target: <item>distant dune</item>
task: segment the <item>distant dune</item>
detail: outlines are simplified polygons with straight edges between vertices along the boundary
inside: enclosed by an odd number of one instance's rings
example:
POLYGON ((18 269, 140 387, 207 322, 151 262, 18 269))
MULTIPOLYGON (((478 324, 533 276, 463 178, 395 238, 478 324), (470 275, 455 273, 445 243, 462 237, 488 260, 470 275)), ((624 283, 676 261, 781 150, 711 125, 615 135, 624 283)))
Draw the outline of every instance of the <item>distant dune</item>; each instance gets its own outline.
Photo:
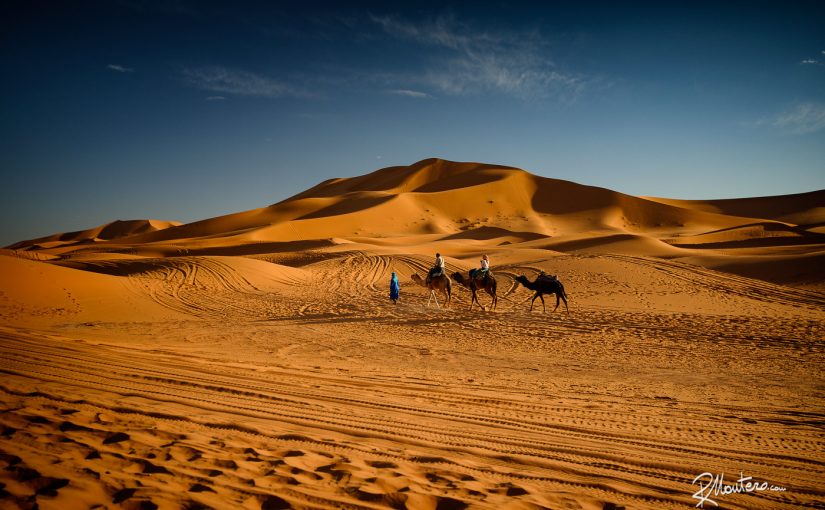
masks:
POLYGON ((150 220, 131 220, 125 221, 119 220, 86 230, 64 233, 60 233, 31 240, 18 242, 8 247, 10 249, 47 248, 54 248, 68 245, 120 239, 139 234, 154 232, 182 224, 179 222, 148 219, 150 220))
POLYGON ((739 216, 768 219, 804 226, 821 225, 825 216, 825 189, 811 192, 787 195, 746 198, 711 200, 683 200, 649 197, 645 198, 665 204, 699 211, 739 216))

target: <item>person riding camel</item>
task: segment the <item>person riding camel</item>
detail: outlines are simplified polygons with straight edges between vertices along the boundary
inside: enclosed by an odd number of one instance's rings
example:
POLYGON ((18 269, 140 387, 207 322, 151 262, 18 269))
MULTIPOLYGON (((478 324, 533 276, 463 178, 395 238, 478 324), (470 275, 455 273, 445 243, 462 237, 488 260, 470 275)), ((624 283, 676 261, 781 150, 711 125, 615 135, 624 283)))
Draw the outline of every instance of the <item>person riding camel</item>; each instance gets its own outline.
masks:
POLYGON ((429 282, 435 277, 445 274, 445 263, 444 259, 440 254, 436 252, 435 265, 430 271, 428 275, 427 280, 429 282))
POLYGON ((489 272, 490 266, 488 255, 484 254, 480 262, 480 269, 475 269, 471 270, 470 275, 471 278, 475 278, 480 280, 484 278, 489 272))

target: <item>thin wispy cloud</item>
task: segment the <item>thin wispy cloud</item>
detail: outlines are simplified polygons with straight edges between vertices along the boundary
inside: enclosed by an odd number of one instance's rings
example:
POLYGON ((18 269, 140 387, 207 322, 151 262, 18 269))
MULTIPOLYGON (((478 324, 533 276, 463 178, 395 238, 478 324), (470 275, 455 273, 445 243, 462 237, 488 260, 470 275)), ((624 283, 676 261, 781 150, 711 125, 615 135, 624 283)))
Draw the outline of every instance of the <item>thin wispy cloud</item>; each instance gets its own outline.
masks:
POLYGON ((224 96, 208 96, 210 97, 206 97, 206 101, 222 101, 226 99, 224 96))
POLYGON ((792 134, 807 134, 816 132, 825 129, 825 104, 817 103, 802 103, 782 112, 773 119, 771 123, 773 126, 792 134))
MULTIPOLYGON (((190 85, 205 91, 236 95, 274 98, 279 97, 311 97, 309 92, 286 82, 247 71, 231 69, 218 66, 197 68, 189 68, 182 71, 183 76, 190 85)), ((222 96, 210 96, 214 97, 224 97, 222 96)))
MULTIPOLYGON (((816 58, 806 58, 800 61, 801 66, 802 65, 817 65, 821 66, 825 64, 823 61, 815 59, 816 58)), ((825 56, 825 50, 821 50, 821 55, 825 56)))
POLYGON ((779 130, 785 133, 795 135, 804 135, 825 130, 825 104, 819 103, 800 103, 789 108, 771 117, 763 118, 751 124, 751 126, 760 127, 768 126, 779 130))
POLYGON ((106 68, 113 71, 124 73, 130 73, 134 72, 134 69, 119 65, 115 64, 107 64, 106 68))
POLYGON ((427 93, 419 91, 407 89, 393 89, 386 92, 390 94, 407 97, 421 99, 432 98, 433 96, 427 93))
POLYGON ((429 22, 416 24, 391 16, 373 16, 369 17, 389 36, 433 48, 435 54, 430 64, 418 74, 406 77, 407 83, 418 83, 449 95, 458 95, 491 92, 500 93, 525 99, 553 97, 560 99, 572 99, 579 95, 585 86, 585 81, 581 76, 561 70, 547 56, 548 45, 538 33, 487 33, 459 23, 450 18, 441 17, 429 22))

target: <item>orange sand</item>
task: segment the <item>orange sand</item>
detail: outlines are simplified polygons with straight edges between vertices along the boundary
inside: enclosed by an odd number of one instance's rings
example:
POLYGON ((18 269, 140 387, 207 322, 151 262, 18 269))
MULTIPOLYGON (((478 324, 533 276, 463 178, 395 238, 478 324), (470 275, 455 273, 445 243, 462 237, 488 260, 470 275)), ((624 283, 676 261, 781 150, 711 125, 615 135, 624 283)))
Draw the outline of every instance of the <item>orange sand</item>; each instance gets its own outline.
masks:
POLYGON ((741 474, 785 487, 787 491, 716 496, 722 508, 793 508, 825 505, 825 416, 823 412, 825 288, 825 191, 796 195, 717 201, 689 201, 636 197, 493 165, 426 160, 409 167, 390 167, 356 178, 331 180, 272 206, 184 225, 153 220, 125 222, 18 243, 0 255, 0 508, 82 509, 93 508, 388 508, 687 508, 695 505, 693 478, 703 472, 724 473, 729 484, 741 474), (411 282, 412 274, 425 274, 437 250, 446 256, 449 272, 474 268, 482 254, 489 254, 498 283, 497 311, 469 310, 469 293, 454 283, 451 308, 426 307, 427 291, 411 282), (532 278, 542 270, 560 276, 570 298, 570 312, 530 307, 531 293, 514 282, 519 273, 532 278), (387 298, 390 272, 401 279, 401 301, 395 306, 387 298))

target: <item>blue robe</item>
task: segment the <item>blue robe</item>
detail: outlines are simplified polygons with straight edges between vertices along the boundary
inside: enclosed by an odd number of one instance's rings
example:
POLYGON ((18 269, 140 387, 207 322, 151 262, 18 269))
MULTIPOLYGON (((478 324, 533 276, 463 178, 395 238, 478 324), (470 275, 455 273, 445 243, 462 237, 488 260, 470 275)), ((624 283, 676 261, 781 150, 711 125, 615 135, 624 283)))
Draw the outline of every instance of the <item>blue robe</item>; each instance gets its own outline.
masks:
POLYGON ((390 284, 390 300, 396 300, 399 298, 400 288, 397 278, 392 278, 390 284))

